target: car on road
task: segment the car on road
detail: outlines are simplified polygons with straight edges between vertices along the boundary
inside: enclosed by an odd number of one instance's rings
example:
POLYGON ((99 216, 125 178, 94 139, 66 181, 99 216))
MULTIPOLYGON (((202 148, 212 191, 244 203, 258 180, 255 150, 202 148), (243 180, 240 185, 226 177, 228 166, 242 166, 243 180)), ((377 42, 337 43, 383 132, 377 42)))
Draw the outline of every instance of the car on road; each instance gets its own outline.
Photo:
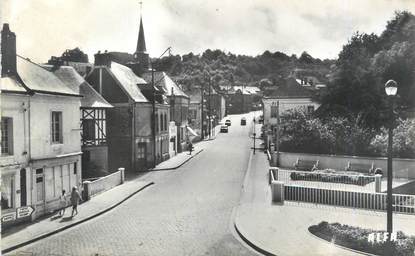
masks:
POLYGON ((228 133, 228 126, 226 125, 222 125, 220 129, 220 132, 223 133, 228 133))
POLYGON ((241 123, 241 127, 242 126, 246 125, 246 119, 247 118, 243 117, 241 119, 240 125, 241 123))
POLYGON ((230 126, 231 126, 231 120, 227 119, 225 122, 225 125, 230 126))

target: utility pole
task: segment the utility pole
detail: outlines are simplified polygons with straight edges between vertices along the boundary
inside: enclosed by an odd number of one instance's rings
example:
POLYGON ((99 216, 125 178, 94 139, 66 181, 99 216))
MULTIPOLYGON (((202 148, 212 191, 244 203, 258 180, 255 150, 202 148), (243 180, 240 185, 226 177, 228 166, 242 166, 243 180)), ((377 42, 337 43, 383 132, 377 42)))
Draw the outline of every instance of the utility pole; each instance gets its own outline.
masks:
POLYGON ((256 123, 255 112, 254 112, 253 127, 253 154, 255 154, 256 148, 256 131, 255 127, 256 129, 255 125, 256 123))
MULTIPOLYGON (((154 78, 154 71, 155 73, 154 66, 154 61, 150 61, 151 65, 151 71, 152 91, 153 96, 152 103, 152 123, 151 125, 152 127, 153 152, 153 167, 155 167, 157 162, 156 161, 156 129, 155 125, 156 117, 156 92, 154 78)), ((168 51, 170 56, 171 47, 168 47, 162 54, 158 59, 159 59, 168 51)))
POLYGON ((204 109, 204 82, 202 82, 201 91, 201 137, 203 141, 204 139, 204 109))
POLYGON ((276 153, 276 165, 278 168, 279 164, 279 132, 280 124, 279 107, 279 101, 277 101, 277 120, 276 137, 275 147, 276 153))
POLYGON ((154 72, 153 63, 151 63, 152 85, 153 98, 152 103, 152 113, 153 113, 152 117, 152 121, 153 147, 153 167, 156 167, 157 164, 156 159, 156 126, 155 128, 156 120, 156 93, 154 81, 154 72))
POLYGON ((210 75, 209 77, 209 139, 210 139, 212 132, 212 111, 211 106, 212 108, 211 104, 212 98, 211 94, 211 90, 210 75))
POLYGON ((242 87, 242 91, 241 89, 242 93, 242 113, 245 113, 244 108, 245 110, 244 103, 244 89, 245 85, 243 83, 242 87))

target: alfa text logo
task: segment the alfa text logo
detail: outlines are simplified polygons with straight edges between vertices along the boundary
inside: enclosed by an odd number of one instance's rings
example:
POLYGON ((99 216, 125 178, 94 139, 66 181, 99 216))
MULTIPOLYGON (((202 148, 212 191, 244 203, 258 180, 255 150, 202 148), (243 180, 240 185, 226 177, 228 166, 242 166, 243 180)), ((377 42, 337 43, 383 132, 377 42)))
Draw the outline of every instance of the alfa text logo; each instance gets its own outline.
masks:
MULTIPOLYGON (((380 232, 376 233, 370 233, 368 236, 368 242, 373 243, 382 243, 388 241, 389 235, 389 233, 387 232, 380 232)), ((396 241, 397 237, 397 233, 396 232, 392 232, 390 235, 390 240, 392 241, 396 241)))

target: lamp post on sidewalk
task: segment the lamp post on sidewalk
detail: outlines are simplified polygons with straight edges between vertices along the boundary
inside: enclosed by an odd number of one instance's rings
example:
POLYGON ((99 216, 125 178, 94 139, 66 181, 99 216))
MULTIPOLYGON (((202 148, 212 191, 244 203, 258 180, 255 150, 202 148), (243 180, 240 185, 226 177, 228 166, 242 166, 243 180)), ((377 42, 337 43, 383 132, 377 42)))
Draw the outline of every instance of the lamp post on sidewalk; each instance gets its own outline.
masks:
POLYGON ((387 170, 387 231, 389 234, 389 242, 390 240, 391 234, 393 230, 392 217, 393 213, 392 198, 392 185, 393 173, 392 160, 393 154, 392 150, 393 140, 393 129, 394 121, 393 123, 394 117, 393 111, 394 105, 394 100, 397 93, 397 83, 393 80, 388 80, 385 85, 385 91, 388 98, 389 104, 389 118, 388 141, 388 147, 387 170))
POLYGON ((256 131, 255 127, 256 129, 255 124, 256 120, 255 117, 255 113, 254 111, 253 126, 253 154, 255 154, 256 148, 256 144, 255 146, 256 142, 256 131))

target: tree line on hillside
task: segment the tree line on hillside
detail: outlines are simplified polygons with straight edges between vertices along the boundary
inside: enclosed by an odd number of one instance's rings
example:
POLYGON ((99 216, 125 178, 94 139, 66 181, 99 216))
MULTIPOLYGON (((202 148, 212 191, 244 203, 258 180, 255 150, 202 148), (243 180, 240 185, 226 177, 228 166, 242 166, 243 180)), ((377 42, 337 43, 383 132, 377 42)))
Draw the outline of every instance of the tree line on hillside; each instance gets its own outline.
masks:
MULTIPOLYGON (((393 79, 397 82, 399 87, 396 102, 396 112, 401 117, 405 117, 409 110, 415 109, 415 16, 408 11, 396 12, 394 17, 388 22, 384 31, 379 35, 356 32, 343 47, 336 60, 320 60, 303 51, 300 57, 293 55, 289 56, 281 51, 274 52, 266 51, 260 55, 256 56, 237 55, 219 50, 207 50, 201 54, 190 53, 182 55, 174 55, 152 60, 156 69, 166 71, 187 90, 192 90, 196 86, 208 83, 208 77, 216 90, 219 86, 250 85, 260 86, 267 85, 278 85, 282 78, 286 77, 295 69, 304 69, 327 85, 327 90, 322 90, 315 100, 320 101, 321 105, 317 112, 317 117, 322 119, 336 117, 355 119, 359 116, 359 126, 380 130, 389 120, 386 111, 388 103, 384 90, 384 85, 387 80, 393 79)), ((84 58, 82 52, 77 48, 72 51, 67 51, 61 56, 71 61, 71 54, 76 58, 84 58)))
POLYGON ((287 77, 295 68, 306 69, 320 80, 325 82, 326 78, 325 76, 329 71, 330 65, 335 62, 332 60, 321 60, 317 58, 313 58, 309 53, 303 52, 300 57, 293 55, 289 56, 282 52, 278 51, 273 53, 266 51, 262 54, 257 56, 237 55, 229 52, 227 53, 217 49, 215 50, 208 49, 201 54, 197 55, 192 53, 181 55, 173 55, 154 60, 155 67, 160 70, 165 70, 179 83, 189 89, 195 85, 206 84, 209 76, 214 87, 219 89, 219 86, 257 86, 261 87, 261 80, 267 79, 275 85, 283 77, 287 77))

